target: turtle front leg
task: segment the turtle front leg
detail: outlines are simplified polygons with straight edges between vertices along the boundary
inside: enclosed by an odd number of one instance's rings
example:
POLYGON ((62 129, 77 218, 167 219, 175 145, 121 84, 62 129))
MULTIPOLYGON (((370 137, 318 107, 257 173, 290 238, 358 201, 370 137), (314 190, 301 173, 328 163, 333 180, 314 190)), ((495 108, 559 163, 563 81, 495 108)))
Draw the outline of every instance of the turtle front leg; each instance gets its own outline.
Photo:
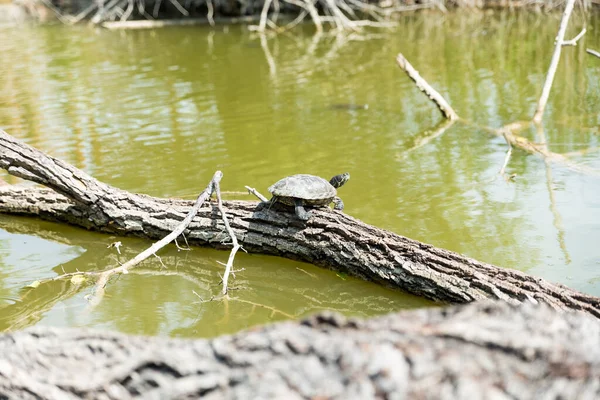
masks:
POLYGON ((344 209, 344 204, 340 197, 335 196, 333 200, 334 206, 334 210, 338 210, 340 211, 344 209))
POLYGON ((305 221, 309 219, 311 215, 312 214, 308 212, 304 209, 302 201, 300 199, 296 199, 294 200, 295 206, 295 212, 298 218, 301 220, 305 221))

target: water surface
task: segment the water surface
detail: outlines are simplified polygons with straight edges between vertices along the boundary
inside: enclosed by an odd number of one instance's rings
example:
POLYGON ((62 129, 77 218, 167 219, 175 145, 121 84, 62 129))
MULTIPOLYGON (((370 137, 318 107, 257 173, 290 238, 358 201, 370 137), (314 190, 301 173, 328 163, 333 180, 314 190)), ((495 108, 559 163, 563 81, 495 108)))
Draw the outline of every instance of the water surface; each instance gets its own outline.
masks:
MULTIPOLYGON (((600 178, 586 175, 515 149, 507 171, 517 177, 510 183, 499 176, 507 144, 481 127, 495 127, 532 117, 548 65, 560 17, 523 13, 468 13, 445 15, 420 15, 404 18, 396 30, 377 33, 367 41, 352 37, 314 36, 310 25, 287 35, 260 39, 241 27, 193 27, 121 32, 81 27, 50 26, 0 30, 0 52, 5 60, 0 66, 0 128, 116 187, 157 196, 195 198, 218 168, 224 172, 222 190, 236 192, 249 185, 263 190, 282 176, 295 173, 311 173, 327 177, 349 170, 353 178, 340 191, 348 214, 379 227, 501 266, 517 269, 600 296, 600 178), (402 52, 427 80, 442 93, 469 124, 456 124, 437 136, 442 119, 438 111, 394 63, 396 53, 402 52)), ((273 257, 238 254, 234 301, 200 303, 219 292, 219 275, 228 253, 204 248, 182 253, 173 246, 160 253, 166 270, 157 259, 147 260, 137 272, 110 282, 105 300, 93 310, 84 298, 93 288, 59 281, 32 290, 23 287, 35 280, 77 270, 98 270, 126 260, 149 245, 146 241, 113 237, 31 219, 0 216, 0 329, 14 329, 36 324, 116 329, 124 332, 181 336, 211 336, 270 321, 298 317, 326 308, 362 317, 431 304, 427 301, 308 265, 273 257), (106 246, 117 239, 124 243, 122 256, 106 246)), ((600 61, 584 52, 586 47, 600 49, 600 33, 590 28, 578 47, 565 47, 544 120, 544 138, 534 129, 523 132, 532 142, 543 140, 553 152, 569 154, 573 161, 600 170, 600 152, 582 150, 599 147, 600 61)), ((574 14, 568 36, 574 36, 585 21, 574 14)), ((591 15, 587 27, 597 26, 598 16, 591 15)), ((12 184, 18 180, 1 175, 12 184)))

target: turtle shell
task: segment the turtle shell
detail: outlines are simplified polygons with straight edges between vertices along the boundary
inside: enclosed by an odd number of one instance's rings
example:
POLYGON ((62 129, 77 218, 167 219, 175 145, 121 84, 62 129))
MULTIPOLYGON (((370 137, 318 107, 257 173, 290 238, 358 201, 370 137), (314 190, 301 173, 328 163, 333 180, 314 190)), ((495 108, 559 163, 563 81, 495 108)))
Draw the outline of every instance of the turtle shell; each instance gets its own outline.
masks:
POLYGON ((268 188, 269 192, 273 194, 273 196, 277 197, 277 201, 290 205, 294 205, 294 199, 301 199, 305 205, 327 205, 332 202, 338 191, 326 180, 317 176, 305 174, 298 174, 283 178, 268 188))

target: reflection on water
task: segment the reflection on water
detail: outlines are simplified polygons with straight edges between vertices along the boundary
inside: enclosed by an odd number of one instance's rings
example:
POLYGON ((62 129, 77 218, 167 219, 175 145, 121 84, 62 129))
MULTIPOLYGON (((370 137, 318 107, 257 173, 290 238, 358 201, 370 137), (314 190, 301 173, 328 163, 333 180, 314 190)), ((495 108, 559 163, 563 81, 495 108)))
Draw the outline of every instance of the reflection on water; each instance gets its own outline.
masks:
MULTIPOLYGON (((277 258, 240 253, 236 257, 236 275, 231 284, 231 299, 226 302, 209 300, 220 293, 221 285, 219 277, 223 269, 219 263, 227 260, 228 252, 197 248, 190 251, 180 251, 173 245, 160 252, 161 261, 155 258, 146 261, 128 274, 113 278, 100 305, 93 309, 85 298, 93 291, 93 280, 79 285, 63 281, 44 283, 34 289, 26 286, 36 280, 68 272, 104 269, 117 266, 144 250, 148 245, 147 241, 119 237, 123 243, 121 255, 106 245, 117 238, 50 223, 6 216, 0 223, 1 243, 19 243, 26 238, 34 238, 38 245, 12 258, 22 265, 34 265, 36 250, 44 254, 44 247, 54 247, 54 254, 49 255, 46 262, 58 264, 35 269, 17 269, 19 280, 3 271, 0 292, 0 312, 0 330, 13 330, 37 323, 62 326, 93 326, 131 333, 196 337, 230 333, 261 323, 300 317, 325 309, 338 311, 348 315, 365 316, 380 314, 403 308, 430 306, 428 301, 306 264, 277 258), (1 229, 25 231, 31 234, 10 234, 1 229), (83 254, 79 246, 87 248, 83 254)), ((1 252, 0 257, 5 268, 11 266, 11 256, 3 257, 1 252)))
MULTIPOLYGON (((210 29, 201 27, 121 32, 59 26, 0 30, 0 52, 11 61, 0 64, 0 127, 31 144, 72 163, 104 181, 127 190, 161 196, 195 197, 218 168, 224 171, 223 190, 240 192, 246 184, 263 190, 284 175, 304 172, 327 177, 348 169, 353 179, 339 191, 349 214, 392 231, 502 266, 524 270, 599 296, 600 179, 555 166, 547 167, 542 159, 515 150, 506 172, 518 175, 513 184, 497 176, 507 149, 503 140, 473 126, 499 126, 532 116, 550 58, 558 19, 523 13, 408 16, 397 29, 366 41, 312 36, 310 26, 291 35, 260 40, 239 27, 210 29), (396 53, 402 52, 427 80, 443 94, 462 117, 475 123, 443 127, 439 113, 394 63, 396 53)), ((240 254, 239 265, 247 268, 235 281, 244 287, 229 304, 198 303, 192 289, 205 298, 218 286, 218 263, 226 254, 197 249, 188 255, 164 254, 179 273, 168 276, 153 276, 159 265, 149 261, 144 274, 131 274, 110 285, 110 294, 94 312, 86 312, 85 290, 57 282, 33 295, 20 291, 15 275, 31 280, 61 272, 61 267, 98 269, 115 260, 105 247, 110 238, 85 232, 86 240, 69 235, 74 250, 50 244, 30 256, 48 261, 41 267, 11 247, 12 235, 0 236, 2 276, 0 296, 27 300, 3 309, 4 329, 38 322, 56 325, 104 326, 130 332, 207 336, 274 319, 294 317, 325 307, 366 316, 421 304, 413 298, 307 266, 275 258, 240 254), (27 320, 27 304, 38 310, 27 320)), ((580 46, 564 49, 544 123, 545 142, 552 151, 572 155, 574 162, 600 169, 599 151, 580 152, 599 146, 600 62, 585 53, 585 47, 600 48, 600 32, 589 30, 580 46)), ((571 22, 572 37, 584 23, 578 15, 571 22)), ((523 133, 535 143, 538 133, 534 129, 523 133)), ((132 249, 142 249, 145 244, 132 241, 132 249)), ((53 224, 53 232, 71 231, 53 224)))

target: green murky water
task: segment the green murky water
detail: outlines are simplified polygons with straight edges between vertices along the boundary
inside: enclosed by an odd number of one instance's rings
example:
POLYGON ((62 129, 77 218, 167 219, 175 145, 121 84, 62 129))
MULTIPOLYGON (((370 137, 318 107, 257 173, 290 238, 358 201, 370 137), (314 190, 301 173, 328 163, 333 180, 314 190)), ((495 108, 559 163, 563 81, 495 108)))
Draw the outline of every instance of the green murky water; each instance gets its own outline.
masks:
MULTIPOLYGON (((531 14, 466 14, 407 17, 394 32, 381 32, 369 40, 313 36, 310 28, 261 41, 242 27, 198 27, 122 32, 58 26, 0 29, 0 127, 27 142, 69 162, 104 181, 127 190, 156 196, 194 198, 218 168, 224 172, 223 191, 241 191, 246 184, 265 190, 268 185, 287 174, 304 172, 326 176, 350 170, 353 179, 340 190, 349 214, 374 225, 501 266, 518 269, 600 296, 600 179, 556 165, 547 166, 541 158, 516 150, 507 169, 517 180, 508 184, 498 174, 507 148, 503 140, 474 125, 457 124, 436 136, 442 117, 393 62, 399 51, 447 98, 461 116, 477 124, 497 127, 532 116, 550 58, 559 19, 531 14), (336 104, 368 104, 368 109, 340 107, 336 104)), ((34 280, 76 270, 98 270, 124 261, 150 245, 142 240, 124 239, 122 256, 106 246, 117 238, 50 223, 4 215, 0 217, 0 330, 15 329, 35 324, 96 327, 135 333, 181 336, 212 336, 271 321, 299 317, 325 308, 352 315, 374 315, 400 309, 430 305, 426 301, 308 265, 272 257, 238 254, 234 296, 229 302, 199 303, 219 292, 219 273, 229 253, 197 248, 184 253, 171 246, 160 254, 166 270, 156 258, 110 284, 103 302, 92 310, 85 298, 93 288, 59 281, 33 289, 23 288, 34 280)), ((545 140, 533 130, 523 133, 533 141, 544 140, 552 151, 572 154, 572 161, 600 170, 600 151, 580 152, 600 145, 600 60, 585 53, 585 47, 600 49, 599 17, 592 16, 582 43, 577 48, 565 48, 544 121, 545 140)), ((568 34, 574 36, 585 21, 575 14, 568 34)), ((1 174, 11 184, 18 180, 1 174)))

